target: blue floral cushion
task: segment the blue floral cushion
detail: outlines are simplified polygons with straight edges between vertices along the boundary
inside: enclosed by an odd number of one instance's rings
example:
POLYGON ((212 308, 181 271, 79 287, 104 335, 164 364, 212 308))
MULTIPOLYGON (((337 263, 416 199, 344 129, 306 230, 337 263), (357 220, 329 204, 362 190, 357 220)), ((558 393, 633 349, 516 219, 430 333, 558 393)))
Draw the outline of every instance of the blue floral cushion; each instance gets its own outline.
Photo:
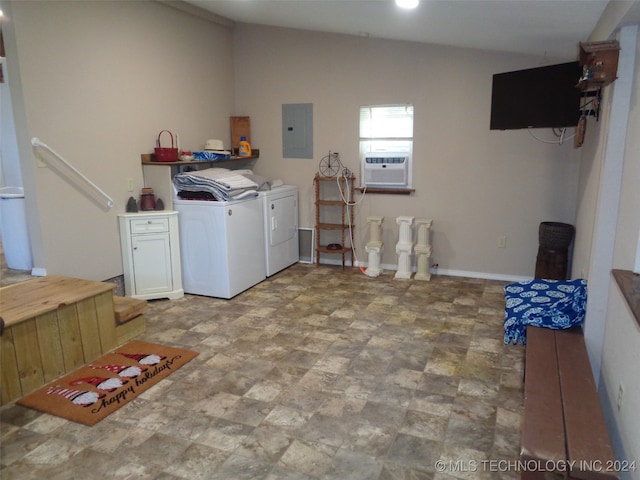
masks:
POLYGON ((504 344, 512 342, 526 344, 526 325, 555 329, 566 329, 583 323, 586 311, 587 289, 587 282, 582 279, 568 281, 535 279, 514 283, 504 286, 505 297, 504 344))

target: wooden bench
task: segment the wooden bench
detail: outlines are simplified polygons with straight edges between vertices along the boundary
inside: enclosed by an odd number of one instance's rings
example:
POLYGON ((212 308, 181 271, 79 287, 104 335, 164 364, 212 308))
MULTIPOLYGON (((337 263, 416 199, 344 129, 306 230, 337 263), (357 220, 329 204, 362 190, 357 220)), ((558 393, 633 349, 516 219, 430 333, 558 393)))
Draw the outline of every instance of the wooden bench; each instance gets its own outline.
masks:
POLYGON ((145 332, 145 320, 144 313, 148 307, 147 301, 129 297, 113 296, 114 303, 117 343, 122 344, 145 332))
POLYGON ((113 296, 114 284, 59 276, 46 276, 0 288, 0 405, 4 405, 30 393, 45 384, 94 360, 143 332, 145 328, 144 312, 147 307, 147 301, 113 296))
POLYGON ((527 331, 524 396, 524 417, 522 433, 520 463, 522 480, 545 480, 565 478, 587 480, 605 480, 620 479, 616 469, 617 465, 604 419, 581 328, 577 327, 566 330, 554 330, 528 326, 527 331))
POLYGON ((4 405, 93 360, 117 346, 116 330, 114 325, 113 284, 58 276, 46 276, 0 288, 0 315, 4 328, 0 340, 1 391, 0 404, 4 405))

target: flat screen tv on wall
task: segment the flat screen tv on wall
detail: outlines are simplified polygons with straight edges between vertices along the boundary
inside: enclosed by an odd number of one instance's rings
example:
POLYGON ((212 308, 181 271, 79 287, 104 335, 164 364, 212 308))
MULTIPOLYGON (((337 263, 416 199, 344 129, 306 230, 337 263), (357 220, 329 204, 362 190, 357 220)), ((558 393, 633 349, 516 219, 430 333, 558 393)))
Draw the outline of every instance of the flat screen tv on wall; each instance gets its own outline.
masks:
POLYGON ((581 91, 576 87, 582 73, 582 68, 578 61, 498 74, 493 75, 490 130, 504 130, 530 128, 558 128, 575 127, 579 121, 581 91))

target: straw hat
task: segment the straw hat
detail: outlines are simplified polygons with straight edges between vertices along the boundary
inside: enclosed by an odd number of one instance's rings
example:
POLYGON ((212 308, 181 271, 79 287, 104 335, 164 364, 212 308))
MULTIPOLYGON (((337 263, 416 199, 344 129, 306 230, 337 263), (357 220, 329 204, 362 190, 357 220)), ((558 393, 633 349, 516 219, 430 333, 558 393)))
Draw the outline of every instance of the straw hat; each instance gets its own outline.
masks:
POLYGON ((206 141, 204 149, 206 151, 212 151, 220 153, 230 153, 224 150, 223 141, 218 139, 210 139, 206 141))

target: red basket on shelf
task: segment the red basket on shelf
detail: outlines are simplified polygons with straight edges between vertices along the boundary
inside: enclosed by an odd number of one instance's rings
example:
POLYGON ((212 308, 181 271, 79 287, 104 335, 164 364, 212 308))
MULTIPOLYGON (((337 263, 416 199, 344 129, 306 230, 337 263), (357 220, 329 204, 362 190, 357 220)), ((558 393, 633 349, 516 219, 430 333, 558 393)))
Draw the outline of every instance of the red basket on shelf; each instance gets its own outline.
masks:
POLYGON ((162 130, 158 135, 157 142, 157 146, 154 150, 156 162, 174 162, 178 161, 178 148, 174 148, 174 139, 173 135, 170 131, 166 130, 162 130), (163 132, 167 132, 171 138, 171 148, 163 147, 161 145, 161 140, 160 138, 163 132))

